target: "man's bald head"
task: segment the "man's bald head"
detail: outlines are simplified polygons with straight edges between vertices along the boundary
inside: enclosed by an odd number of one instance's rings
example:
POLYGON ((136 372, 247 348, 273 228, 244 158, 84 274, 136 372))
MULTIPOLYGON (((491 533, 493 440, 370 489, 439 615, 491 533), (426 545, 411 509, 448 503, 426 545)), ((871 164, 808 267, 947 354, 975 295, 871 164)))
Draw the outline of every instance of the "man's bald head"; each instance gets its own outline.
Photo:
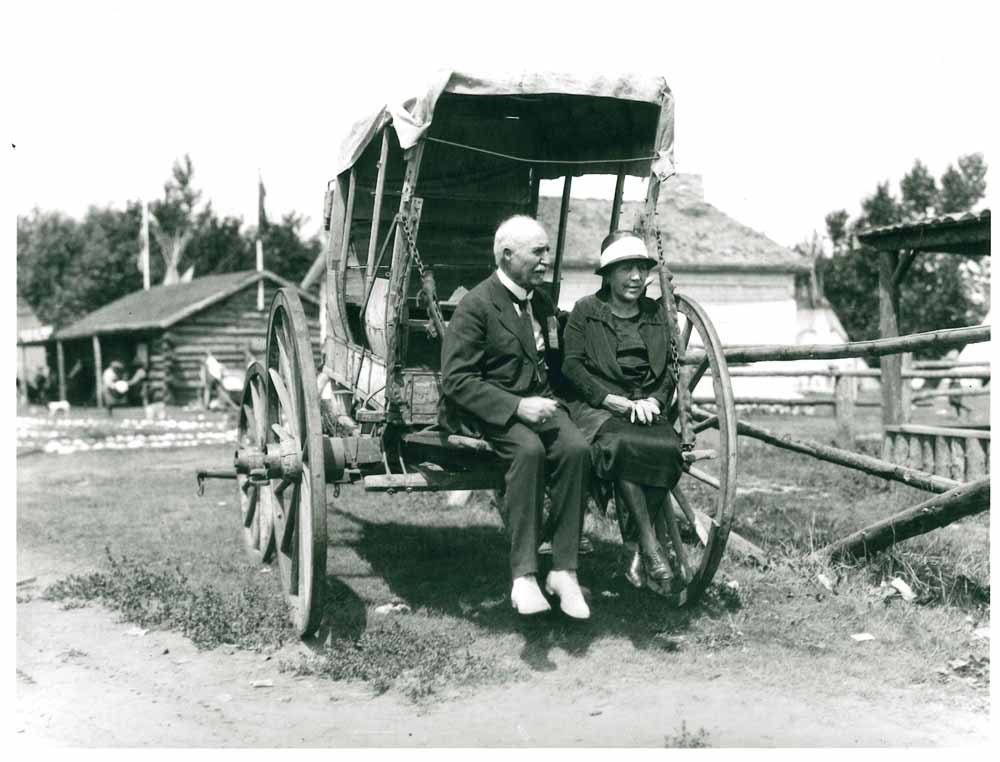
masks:
POLYGON ((548 237, 544 229, 534 218, 524 215, 516 215, 502 222, 496 232, 494 242, 494 254, 497 266, 505 272, 516 283, 529 290, 541 284, 549 263, 549 244, 548 237))
POLYGON ((494 240, 494 253, 496 264, 500 265, 504 250, 511 250, 516 246, 523 245, 524 242, 541 234, 548 240, 544 229, 536 219, 526 215, 515 215, 503 221, 497 229, 494 240))

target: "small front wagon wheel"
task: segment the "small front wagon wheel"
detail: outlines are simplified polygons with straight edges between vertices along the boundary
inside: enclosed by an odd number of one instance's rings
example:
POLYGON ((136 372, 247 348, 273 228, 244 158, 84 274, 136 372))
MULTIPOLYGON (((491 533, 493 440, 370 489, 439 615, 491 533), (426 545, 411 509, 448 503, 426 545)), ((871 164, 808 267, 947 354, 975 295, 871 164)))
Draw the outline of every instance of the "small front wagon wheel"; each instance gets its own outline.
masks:
MULTIPOLYGON (((245 474, 237 470, 237 483, 243 535, 248 552, 259 562, 269 563, 274 557, 273 514, 271 484, 259 474, 245 474)), ((267 394, 266 371, 260 363, 254 362, 248 367, 244 384, 239 412, 237 435, 238 446, 241 450, 245 448, 262 454, 266 442, 267 415, 266 408, 267 394)))
POLYGON ((280 457, 282 475, 272 479, 276 552, 281 579, 293 624, 302 637, 313 634, 320 626, 324 605, 327 545, 325 480, 320 406, 315 367, 307 321, 299 298, 291 289, 279 289, 272 303, 268 328, 266 353, 267 387, 267 454, 270 461, 280 457))

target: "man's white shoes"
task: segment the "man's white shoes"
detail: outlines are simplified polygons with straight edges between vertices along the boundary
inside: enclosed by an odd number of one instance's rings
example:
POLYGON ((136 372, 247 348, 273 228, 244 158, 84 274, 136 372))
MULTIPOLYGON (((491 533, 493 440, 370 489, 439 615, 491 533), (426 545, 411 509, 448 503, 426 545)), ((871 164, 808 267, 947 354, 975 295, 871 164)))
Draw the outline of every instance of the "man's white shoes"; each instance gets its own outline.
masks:
POLYGON ((551 606, 541 592, 534 574, 520 576, 514 580, 511 596, 512 604, 520 615, 531 615, 545 612, 551 610, 551 606))
POLYGON ((565 570, 553 570, 547 576, 545 586, 547 592, 551 595, 557 595, 560 600, 560 608, 567 615, 575 619, 589 619, 590 611, 579 585, 575 571, 565 570))

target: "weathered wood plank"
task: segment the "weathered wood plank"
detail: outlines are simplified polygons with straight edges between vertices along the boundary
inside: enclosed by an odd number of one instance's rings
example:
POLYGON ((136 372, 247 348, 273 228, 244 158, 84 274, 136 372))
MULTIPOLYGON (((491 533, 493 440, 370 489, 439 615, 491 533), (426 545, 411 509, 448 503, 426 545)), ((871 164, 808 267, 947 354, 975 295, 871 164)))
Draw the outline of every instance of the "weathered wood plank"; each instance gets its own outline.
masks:
MULTIPOLYGON (((879 301, 879 334, 882 339, 898 338, 899 286, 893 279, 893 275, 898 265, 899 257, 897 252, 880 250, 878 263, 879 281, 878 285, 879 301)), ((885 355, 880 358, 882 411, 882 425, 905 423, 902 399, 902 358, 898 355, 885 355)))
POLYGON ((990 506, 990 485, 988 478, 964 484, 899 513, 868 526, 820 549, 815 555, 820 558, 831 560, 849 557, 864 557, 884 549, 896 543, 947 525, 959 519, 988 510, 990 506))
POLYGON ((970 437, 965 439, 966 481, 974 481, 983 478, 986 474, 986 463, 984 451, 979 439, 970 437))
MULTIPOLYGON (((771 361, 786 361, 808 359, 838 359, 854 357, 875 357, 907 351, 926 350, 942 350, 991 340, 991 326, 979 326, 954 329, 945 329, 914 334, 888 339, 880 339, 840 344, 731 346, 723 349, 728 363, 741 363, 771 361)), ((691 365, 698 365, 706 355, 703 349, 694 349, 687 352, 682 362, 691 365)))
POLYGON ((857 395, 857 379, 845 376, 837 376, 835 381, 834 396, 834 404, 836 424, 836 441, 839 446, 845 449, 853 449, 855 442, 855 414, 857 395))
POLYGON ((940 434, 934 437, 934 447, 935 451, 934 464, 934 474, 940 476, 950 478, 951 472, 951 451, 946 436, 940 434))
MULTIPOLYGON (((850 452, 809 440, 796 439, 787 435, 778 434, 742 421, 737 421, 737 430, 740 435, 755 438, 781 448, 809 455, 815 458, 847 467, 924 490, 935 492, 943 492, 958 486, 958 482, 934 476, 908 468, 904 465, 879 459, 858 453, 850 452)), ((904 462, 909 450, 906 438, 899 437, 894 448, 903 455, 904 462)), ((710 417, 702 410, 696 409, 692 413, 697 420, 706 419, 710 417)))

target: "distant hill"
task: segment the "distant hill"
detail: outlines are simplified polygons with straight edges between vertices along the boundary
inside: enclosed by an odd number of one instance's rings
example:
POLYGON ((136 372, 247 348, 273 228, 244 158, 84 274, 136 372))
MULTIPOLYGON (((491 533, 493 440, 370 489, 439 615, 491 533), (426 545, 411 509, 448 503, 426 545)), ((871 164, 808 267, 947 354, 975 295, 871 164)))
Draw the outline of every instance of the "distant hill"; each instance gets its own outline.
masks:
MULTIPOLYGON (((672 266, 728 266, 738 268, 755 268, 801 270, 808 268, 808 262, 801 256, 737 221, 702 199, 696 182, 687 182, 683 175, 680 182, 668 181, 661 191, 657 215, 668 263, 672 266)), ((570 207, 564 266, 571 269, 593 269, 598 261, 601 242, 608 232, 611 208, 611 199, 572 199, 570 207)), ((558 229, 560 198, 542 196, 539 201, 539 219, 553 237, 558 229)), ((623 202, 619 228, 628 229, 634 226, 642 207, 642 202, 623 202)))

